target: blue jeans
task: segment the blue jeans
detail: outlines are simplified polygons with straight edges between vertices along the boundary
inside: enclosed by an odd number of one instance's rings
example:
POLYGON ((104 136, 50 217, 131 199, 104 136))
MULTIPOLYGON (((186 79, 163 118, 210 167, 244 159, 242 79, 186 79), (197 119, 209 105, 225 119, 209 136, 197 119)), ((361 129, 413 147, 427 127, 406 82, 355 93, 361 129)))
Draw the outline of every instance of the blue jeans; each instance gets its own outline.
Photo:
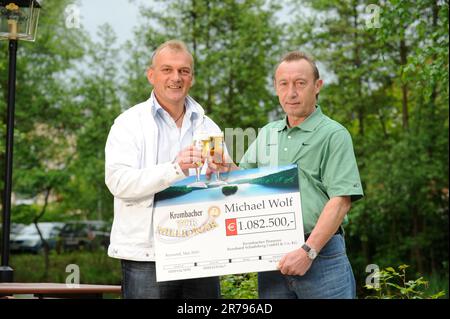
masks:
POLYGON ((356 290, 355 281, 351 266, 346 254, 344 237, 341 235, 334 235, 320 252, 318 256, 313 262, 309 270, 302 276, 297 276, 283 275, 280 271, 262 272, 258 274, 258 290, 260 298, 269 299, 354 299, 356 296, 356 290))
POLYGON ((122 270, 122 297, 125 299, 153 299, 157 298, 172 299, 197 299, 220 298, 220 282, 219 277, 212 277, 193 279, 162 282, 156 282, 156 275, 155 262, 141 262, 125 260, 121 260, 122 270))

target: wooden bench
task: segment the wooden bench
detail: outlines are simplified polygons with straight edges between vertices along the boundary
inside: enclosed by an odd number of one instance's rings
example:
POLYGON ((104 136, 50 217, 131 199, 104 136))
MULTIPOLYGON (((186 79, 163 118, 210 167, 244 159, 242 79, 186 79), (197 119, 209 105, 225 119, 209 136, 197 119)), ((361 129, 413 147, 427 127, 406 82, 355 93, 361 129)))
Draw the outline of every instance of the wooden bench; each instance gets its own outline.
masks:
POLYGON ((0 283, 0 298, 5 297, 12 297, 19 294, 31 294, 35 297, 40 299, 47 298, 72 298, 89 299, 98 298, 102 299, 104 294, 121 294, 121 286, 115 285, 102 285, 80 284, 74 287, 61 283, 0 283))

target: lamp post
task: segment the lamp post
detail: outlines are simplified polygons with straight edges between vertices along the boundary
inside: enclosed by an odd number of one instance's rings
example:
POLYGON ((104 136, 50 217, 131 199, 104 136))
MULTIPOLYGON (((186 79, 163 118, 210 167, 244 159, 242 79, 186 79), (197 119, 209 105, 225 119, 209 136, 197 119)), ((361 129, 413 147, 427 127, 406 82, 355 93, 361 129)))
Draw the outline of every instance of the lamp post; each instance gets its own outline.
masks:
POLYGON ((2 224, 3 233, 2 236, 2 254, 0 270, 0 282, 13 282, 13 270, 9 265, 9 251, 11 208, 12 174, 13 152, 14 119, 15 105, 16 63, 16 57, 18 40, 35 41, 40 5, 37 0, 0 0, 0 40, 4 39, 9 40, 9 73, 8 86, 7 109, 7 124, 5 158, 5 165, 2 224))

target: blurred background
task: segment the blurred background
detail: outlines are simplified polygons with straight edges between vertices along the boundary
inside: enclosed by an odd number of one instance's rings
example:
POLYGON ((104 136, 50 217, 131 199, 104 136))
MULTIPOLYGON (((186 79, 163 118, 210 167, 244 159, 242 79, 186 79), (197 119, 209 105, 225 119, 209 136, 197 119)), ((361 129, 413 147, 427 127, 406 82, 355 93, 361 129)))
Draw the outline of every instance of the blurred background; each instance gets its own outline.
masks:
MULTIPOLYGON (((120 284, 120 263, 106 256, 113 213, 113 199, 104 183, 104 147, 109 129, 115 117, 129 107, 148 98, 151 89, 144 75, 153 50, 164 41, 175 37, 185 41, 194 54, 196 79, 191 95, 204 106, 207 114, 223 128, 259 128, 283 115, 271 84, 273 68, 284 52, 302 49, 316 58, 324 83, 319 102, 325 114, 340 122, 351 132, 366 197, 353 205, 345 225, 348 254, 356 277, 359 298, 373 297, 375 292, 365 287, 372 264, 386 270, 406 287, 409 279, 424 293, 413 296, 430 296, 442 290, 448 299, 449 202, 448 163, 448 1, 434 0, 405 1, 323 0, 311 1, 227 0, 105 1, 44 0, 41 12, 36 43, 19 43, 18 55, 11 242, 11 264, 16 282, 65 282, 67 264, 76 264, 80 266, 81 283, 120 284), (429 283, 420 285, 421 276, 429 283)), ((8 62, 8 41, 0 41, 0 188, 3 188, 8 62)), ((222 295, 227 298, 257 298, 255 273, 222 277, 222 295)), ((382 296, 396 296, 392 285, 382 296)))

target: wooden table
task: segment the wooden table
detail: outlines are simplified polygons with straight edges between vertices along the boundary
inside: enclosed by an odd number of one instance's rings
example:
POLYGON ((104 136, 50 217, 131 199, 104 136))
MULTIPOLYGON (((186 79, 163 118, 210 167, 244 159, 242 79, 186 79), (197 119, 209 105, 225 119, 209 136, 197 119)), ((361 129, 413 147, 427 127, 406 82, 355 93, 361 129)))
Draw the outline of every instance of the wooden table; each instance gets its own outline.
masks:
POLYGON ((0 283, 0 297, 11 296, 19 294, 31 294, 39 299, 46 298, 78 298, 82 299, 103 298, 103 294, 121 294, 121 286, 115 285, 100 285, 80 284, 76 287, 72 287, 69 285, 61 283, 0 283))

